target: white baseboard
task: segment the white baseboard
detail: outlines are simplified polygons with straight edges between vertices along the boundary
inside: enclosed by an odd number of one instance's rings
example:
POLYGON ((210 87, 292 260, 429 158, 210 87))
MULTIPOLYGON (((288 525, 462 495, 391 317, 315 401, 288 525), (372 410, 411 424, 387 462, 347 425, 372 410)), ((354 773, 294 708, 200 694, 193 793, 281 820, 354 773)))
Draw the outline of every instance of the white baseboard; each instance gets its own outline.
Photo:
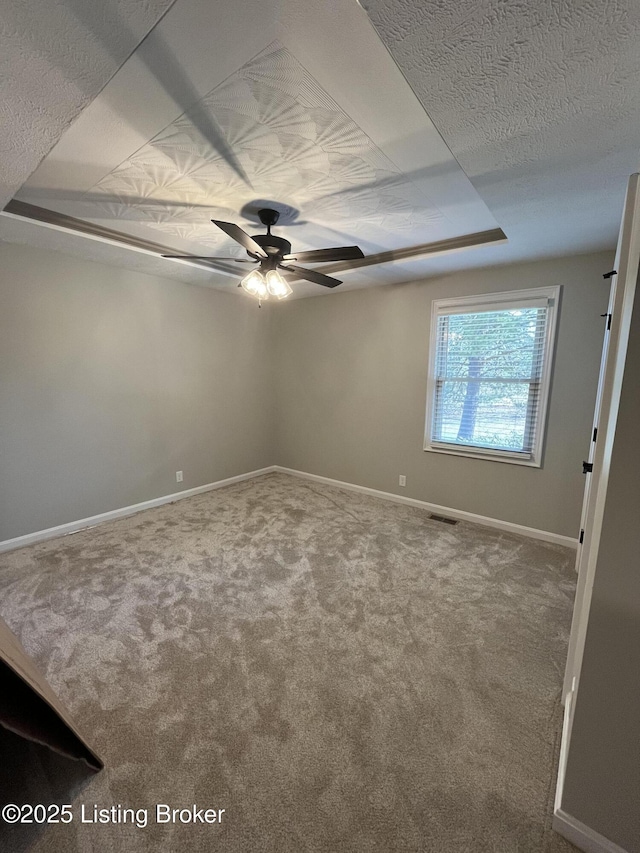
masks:
POLYGON ((4 552, 75 532, 108 521, 134 514, 141 511, 217 489, 272 472, 276 470, 276 465, 263 468, 204 485, 113 510, 90 517, 67 523, 0 542, 0 552, 4 552))
POLYGON ((0 553, 66 534, 178 500, 217 489, 272 472, 279 472, 374 496, 383 499, 424 509, 431 512, 548 542, 572 548, 577 548, 577 539, 512 523, 407 497, 276 465, 267 467, 201 486, 135 504, 0 542, 0 553))
POLYGON ((427 510, 435 514, 442 515, 477 524, 571 548, 576 549, 578 544, 577 539, 562 535, 525 526, 518 524, 447 507, 375 489, 333 479, 276 465, 272 470, 338 487, 371 495, 383 499, 427 510))
POLYGON ((554 814, 552 822, 552 828, 561 835, 586 853, 628 853, 623 848, 573 817, 558 809, 554 814))

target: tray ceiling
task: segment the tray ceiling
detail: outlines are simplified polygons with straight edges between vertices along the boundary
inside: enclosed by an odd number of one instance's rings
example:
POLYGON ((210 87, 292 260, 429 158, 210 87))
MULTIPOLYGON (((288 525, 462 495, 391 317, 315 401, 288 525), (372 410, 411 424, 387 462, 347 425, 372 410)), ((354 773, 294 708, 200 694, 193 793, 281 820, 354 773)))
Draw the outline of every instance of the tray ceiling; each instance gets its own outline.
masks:
MULTIPOLYGON (((130 220, 194 243, 195 248, 210 244, 242 256, 242 250, 213 230, 209 218, 238 219, 242 208, 255 203, 256 195, 283 200, 319 220, 347 228, 353 222, 361 236, 380 248, 418 239, 427 227, 437 234, 453 225, 419 188, 409 180, 286 49, 276 44, 244 66, 160 132, 68 207, 78 217, 130 220), (204 130, 214 119, 219 125, 235 158, 230 161, 209 143, 204 130)), ((282 219, 286 226, 287 208, 282 219)))
MULTIPOLYGON (((211 218, 231 220, 257 233, 255 213, 261 201, 274 202, 282 212, 278 232, 301 250, 356 242, 369 254, 496 228, 498 224, 456 161, 377 36, 361 6, 350 2, 313 4, 307 0, 215 3, 204 0, 179 0, 58 142, 17 195, 18 199, 185 252, 241 256, 243 251, 209 223, 211 218)), ((343 288, 411 279, 428 274, 434 260, 413 260, 346 272, 343 288)), ((61 234, 56 237, 61 249, 91 257, 99 250, 91 240, 84 245, 61 234)), ((229 274, 206 273, 207 284, 229 289, 229 274)), ((166 276, 185 279, 185 269, 165 260, 166 276)), ((315 286, 297 282, 297 295, 319 294, 315 286)), ((112 261, 127 266, 128 251, 114 252, 112 261)), ((15 232, 15 225, 3 224, 0 237, 15 232)), ((202 271, 194 271, 193 280, 202 283, 202 271)))

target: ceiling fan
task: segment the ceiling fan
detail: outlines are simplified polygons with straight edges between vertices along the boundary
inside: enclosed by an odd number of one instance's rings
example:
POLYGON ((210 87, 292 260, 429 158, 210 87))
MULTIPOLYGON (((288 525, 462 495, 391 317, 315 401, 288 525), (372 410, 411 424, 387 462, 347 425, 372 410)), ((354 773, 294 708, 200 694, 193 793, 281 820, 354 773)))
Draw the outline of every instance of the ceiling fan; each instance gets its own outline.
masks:
MULTIPOLYGON (((302 278, 330 287, 339 285, 341 280, 295 265, 292 261, 310 262, 337 261, 329 266, 328 272, 340 274, 344 270, 361 270, 379 265, 401 264, 469 249, 493 246, 507 242, 506 234, 499 228, 465 234, 397 249, 387 250, 365 256, 357 246, 305 251, 291 254, 289 242, 270 234, 270 228, 277 220, 280 212, 266 205, 257 209, 264 215, 259 217, 267 228, 267 234, 251 237, 235 224, 213 220, 215 224, 240 243, 249 253, 246 259, 231 258, 232 264, 221 263, 217 258, 206 256, 164 254, 171 249, 164 245, 101 225, 18 199, 12 199, 0 212, 0 217, 40 225, 53 230, 79 236, 153 256, 173 258, 209 268, 226 275, 234 276, 235 262, 261 264, 239 283, 259 300, 274 296, 281 299, 293 292, 286 281, 302 278), (270 293, 266 278, 268 272, 276 273, 270 276, 272 289, 270 293), (277 272, 283 269, 284 277, 277 272)), ((86 194, 52 190, 54 199, 71 200, 86 194)), ((120 204, 123 198, 112 196, 120 204)), ((256 209, 250 211, 251 216, 258 214, 256 209)), ((288 221, 287 225, 300 224, 288 221)))
POLYGON ((304 279, 331 289, 341 284, 341 280, 298 265, 293 262, 311 263, 358 260, 365 257, 359 246, 337 247, 291 253, 291 243, 287 240, 272 234, 271 229, 278 221, 280 212, 272 208, 263 208, 258 211, 258 217, 267 230, 266 234, 251 236, 236 224, 217 220, 210 220, 246 250, 249 257, 244 259, 188 255, 163 255, 162 257, 180 260, 225 261, 259 264, 259 268, 253 270, 241 280, 240 284, 247 292, 261 301, 271 296, 281 299, 293 292, 287 280, 304 279), (284 270, 288 277, 283 277, 278 270, 284 270))

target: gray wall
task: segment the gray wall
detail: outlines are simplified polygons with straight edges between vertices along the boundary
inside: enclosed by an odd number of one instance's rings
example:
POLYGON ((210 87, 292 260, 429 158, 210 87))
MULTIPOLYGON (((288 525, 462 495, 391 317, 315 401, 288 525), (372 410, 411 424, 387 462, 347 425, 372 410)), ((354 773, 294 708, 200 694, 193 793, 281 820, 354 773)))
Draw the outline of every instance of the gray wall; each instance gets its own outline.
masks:
POLYGON ((602 313, 607 305, 607 287, 600 275, 612 264, 609 253, 462 273, 420 283, 325 295, 257 309, 253 300, 76 259, 62 254, 6 244, 0 246, 0 541, 259 468, 274 463, 571 536, 577 534, 583 485, 580 463, 587 452, 602 338, 602 313), (539 469, 429 453, 422 451, 431 300, 447 295, 466 295, 550 284, 564 284, 544 467, 539 469), (407 474, 407 489, 397 487, 399 473, 407 474), (175 470, 184 470, 184 484, 175 483, 175 470))
POLYGON ((284 466, 570 536, 578 535, 583 486, 581 462, 588 452, 603 334, 603 321, 599 315, 607 308, 608 286, 601 277, 612 266, 611 252, 455 274, 419 283, 340 293, 281 304, 274 313, 276 394, 278 415, 277 462, 284 466), (431 303, 433 299, 541 286, 563 284, 554 375, 542 469, 425 452, 423 448, 431 303), (398 488, 398 474, 407 474, 407 488, 398 488))
POLYGON ((562 805, 563 810, 629 851, 640 851, 640 443, 638 439, 640 416, 640 298, 636 295, 608 486, 582 669, 575 710, 562 805))
POLYGON ((269 308, 259 310, 251 299, 76 259, 62 254, 6 244, 0 247, 0 541, 253 470, 273 463, 273 399, 269 353, 269 308), (176 484, 175 471, 184 470, 184 484, 176 484))

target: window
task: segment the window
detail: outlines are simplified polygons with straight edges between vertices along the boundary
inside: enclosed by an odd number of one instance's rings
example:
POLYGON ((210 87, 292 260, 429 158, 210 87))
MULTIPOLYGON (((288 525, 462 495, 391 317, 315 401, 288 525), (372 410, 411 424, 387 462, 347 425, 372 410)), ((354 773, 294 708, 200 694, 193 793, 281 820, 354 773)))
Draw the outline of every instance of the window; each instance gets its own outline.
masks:
POLYGON ((558 300, 560 287, 551 287, 466 298, 434 301, 432 311, 425 450, 540 466, 558 300))

